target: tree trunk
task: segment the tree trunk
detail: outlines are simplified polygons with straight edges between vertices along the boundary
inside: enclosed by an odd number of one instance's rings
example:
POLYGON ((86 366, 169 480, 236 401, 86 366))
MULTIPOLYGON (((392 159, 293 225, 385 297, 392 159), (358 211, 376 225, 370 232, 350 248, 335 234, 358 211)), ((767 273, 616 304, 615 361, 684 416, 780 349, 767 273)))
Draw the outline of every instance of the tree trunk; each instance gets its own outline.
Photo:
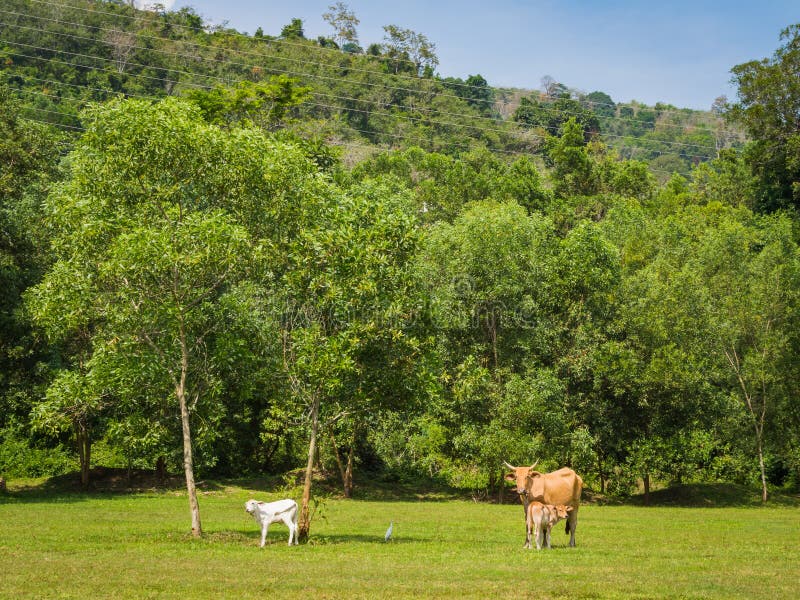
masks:
POLYGON ((182 354, 180 379, 177 386, 176 391, 180 407, 182 429, 184 467, 191 514, 192 534, 196 538, 202 536, 202 531, 199 508, 193 470, 192 445, 190 423, 190 413, 186 397, 186 381, 189 363, 187 346, 183 330, 181 330, 181 348, 182 354))
POLYGON ((355 444, 355 439, 353 439, 349 449, 347 463, 345 471, 344 492, 346 498, 352 498, 353 486, 353 468, 355 444))
POLYGON ((766 504, 768 497, 767 484, 766 480, 765 467, 762 444, 762 434, 757 430, 757 448, 759 463, 762 486, 762 502, 766 504))
POLYGON ((158 479, 159 483, 163 484, 165 480, 166 476, 166 459, 163 455, 158 457, 155 469, 156 475, 158 479))
POLYGON ((75 424, 76 431, 76 435, 81 473, 81 484, 83 488, 87 488, 90 480, 91 443, 89 433, 85 423, 80 422, 75 424))
MULTIPOLYGON (((735 349, 729 350, 725 350, 726 357, 737 376, 746 406, 753 420, 762 486, 762 502, 767 502, 767 488, 765 468, 763 453, 763 435, 767 403, 767 398, 766 385, 762 378, 761 402, 760 407, 756 404, 745 380, 741 370, 739 357, 735 349)), ((763 353, 766 354, 766 348, 763 353)))
POLYGON ((342 481, 344 497, 349 498, 346 482, 346 471, 341 459, 338 447, 336 443, 335 436, 332 430, 330 436, 334 454, 339 471, 342 481))
POLYGON ((645 505, 650 505, 650 478, 649 473, 645 473, 643 477, 644 493, 644 499, 645 505))
POLYGON ((504 502, 505 485, 504 481, 504 477, 505 473, 501 470, 499 475, 498 494, 498 503, 502 505, 504 502))
POLYGON ((342 463, 341 456, 332 431, 331 431, 330 435, 334 453, 342 481, 344 498, 352 498, 352 476, 353 448, 354 444, 351 444, 348 454, 347 462, 346 466, 342 463))
POLYGON ((605 473, 603 467, 603 458, 598 452, 598 465, 597 465, 601 488, 600 493, 604 495, 606 488, 606 478, 605 473))
POLYGON ((318 395, 314 394, 311 407, 311 431, 309 443, 308 457, 304 485, 298 529, 298 539, 301 541, 307 541, 310 530, 310 505, 312 482, 314 460, 316 453, 320 401, 318 395))
POLYGON ((181 413, 181 419, 183 438, 183 449, 184 467, 191 514, 192 535, 199 538, 202 534, 202 530, 193 469, 192 447, 189 418, 189 412, 184 391, 179 388, 178 395, 181 413))

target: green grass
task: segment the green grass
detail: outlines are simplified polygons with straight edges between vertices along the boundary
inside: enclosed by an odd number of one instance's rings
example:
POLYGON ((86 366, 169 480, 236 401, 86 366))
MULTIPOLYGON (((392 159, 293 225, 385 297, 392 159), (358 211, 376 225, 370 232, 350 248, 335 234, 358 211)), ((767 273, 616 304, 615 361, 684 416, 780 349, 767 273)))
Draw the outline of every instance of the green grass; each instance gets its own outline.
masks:
POLYGON ((242 509, 248 497, 272 499, 278 496, 240 486, 215 486, 200 497, 205 537, 197 541, 188 536, 189 516, 185 493, 174 491, 128 494, 62 492, 44 488, 20 490, 12 485, 10 493, 0 497, 0 597, 5 598, 403 598, 407 597, 642 598, 797 598, 800 557, 800 510, 795 503, 765 507, 744 505, 707 508, 676 506, 582 506, 575 548, 570 548, 560 523, 551 551, 522 550, 525 533, 521 506, 480 504, 468 501, 328 500, 312 528, 311 544, 287 548, 287 529, 281 525, 272 525, 266 548, 260 549, 256 524, 242 509), (382 537, 390 520, 394 521, 395 541, 385 544, 382 537))

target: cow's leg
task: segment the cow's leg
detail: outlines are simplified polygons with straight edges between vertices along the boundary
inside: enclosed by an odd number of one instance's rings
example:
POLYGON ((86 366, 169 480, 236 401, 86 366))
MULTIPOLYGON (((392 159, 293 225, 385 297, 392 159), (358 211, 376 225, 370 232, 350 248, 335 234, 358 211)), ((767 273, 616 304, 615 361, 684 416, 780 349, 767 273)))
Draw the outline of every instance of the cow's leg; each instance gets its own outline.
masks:
POLYGON ((261 537, 260 547, 264 547, 269 525, 269 521, 265 520, 262 524, 261 537))
POLYGON ((548 524, 545 529, 545 544, 548 549, 551 549, 551 535, 552 525, 548 524))
POLYGON ((575 532, 577 524, 577 517, 578 509, 576 506, 569 514, 567 521, 566 528, 570 535, 570 547, 576 547, 575 538, 575 532))

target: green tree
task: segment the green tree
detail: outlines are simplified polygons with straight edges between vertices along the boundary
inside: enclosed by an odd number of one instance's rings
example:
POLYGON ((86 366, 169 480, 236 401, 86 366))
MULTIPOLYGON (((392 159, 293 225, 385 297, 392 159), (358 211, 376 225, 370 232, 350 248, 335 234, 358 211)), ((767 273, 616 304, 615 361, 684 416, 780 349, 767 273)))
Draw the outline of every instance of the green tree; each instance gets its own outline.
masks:
POLYGON ((551 222, 540 214, 528 215, 525 209, 513 201, 499 202, 489 199, 469 204, 452 224, 440 222, 428 231, 418 265, 420 279, 427 283, 431 309, 431 326, 436 334, 446 390, 428 408, 430 418, 419 422, 424 429, 410 434, 421 441, 441 427, 445 432, 446 444, 421 444, 418 449, 433 452, 417 459, 418 464, 435 465, 436 471, 457 486, 474 489, 502 489, 502 460, 513 460, 537 447, 541 439, 525 426, 535 417, 528 415, 519 422, 519 429, 511 426, 521 409, 515 409, 515 404, 525 402, 526 407, 538 406, 544 395, 520 399, 518 380, 547 360, 553 349, 552 324, 557 243, 551 222))
POLYGON ((291 39, 295 38, 304 39, 304 32, 302 19, 297 18, 293 18, 290 23, 284 26, 281 31, 280 37, 284 39, 291 39))
POLYGON ((363 162, 354 168, 353 175, 358 179, 368 176, 391 176, 400 180, 405 186, 414 191, 418 207, 425 221, 452 220, 471 202, 493 198, 497 200, 513 200, 530 211, 537 210, 541 212, 550 200, 551 194, 544 186, 540 172, 529 157, 521 157, 510 163, 501 160, 485 149, 477 149, 454 158, 441 153, 429 153, 415 147, 403 151, 378 154, 368 161, 363 162))
POLYGON ((585 141, 600 132, 600 125, 597 115, 578 101, 566 95, 542 100, 535 97, 523 97, 513 115, 513 120, 528 127, 541 128, 548 134, 553 136, 558 135, 570 119, 574 120, 580 124, 585 141))
POLYGON ((796 74, 800 71, 800 24, 795 24, 782 31, 780 38, 784 43, 776 51, 771 59, 755 60, 735 66, 732 70, 733 82, 737 85, 738 101, 731 106, 728 116, 744 126, 752 142, 747 150, 748 162, 760 181, 759 206, 761 210, 769 211, 788 206, 800 206, 800 128, 800 82, 796 74))
POLYGON ((0 444, 5 437, 30 436, 29 417, 31 407, 43 392, 48 370, 36 366, 46 364, 54 353, 52 348, 38 342, 23 307, 23 295, 26 289, 37 282, 51 259, 47 251, 49 231, 44 202, 49 186, 59 178, 60 155, 69 139, 46 126, 23 119, 24 106, 11 98, 9 89, 0 82, 0 291, 0 400, 0 444))
POLYGON ((599 192, 599 179, 593 167, 593 163, 587 149, 582 129, 576 119, 570 118, 564 125, 561 137, 550 139, 548 155, 553 164, 551 175, 554 183, 554 190, 556 194, 565 197, 576 195, 587 196, 599 192))
POLYGON ((335 34, 334 38, 342 49, 347 44, 351 44, 358 45, 357 27, 360 22, 353 11, 349 10, 348 5, 340 1, 333 4, 328 7, 328 12, 322 14, 323 18, 334 30, 335 34))
POLYGON ((705 240, 697 256, 714 315, 712 333, 717 353, 730 381, 731 391, 739 397, 749 419, 759 467, 763 502, 767 501, 767 478, 765 460, 765 442, 772 426, 771 419, 783 398, 793 393, 793 381, 788 377, 793 363, 797 360, 795 336, 800 298, 800 251, 796 243, 791 221, 785 217, 775 217, 749 227, 737 222, 725 222, 705 240))
POLYGON ((395 73, 401 72, 403 61, 409 61, 413 68, 413 73, 418 76, 429 72, 432 76, 432 71, 440 63, 435 52, 436 48, 435 44, 429 41, 425 35, 412 30, 399 27, 395 25, 388 25, 383 27, 385 34, 384 39, 386 51, 392 58, 395 64, 395 73))
POLYGON ((210 90, 191 90, 186 97, 199 106, 205 119, 211 124, 228 126, 239 125, 256 125, 267 130, 274 130, 286 125, 291 119, 293 109, 309 98, 310 88, 297 85, 297 81, 284 75, 272 76, 269 81, 257 83, 246 81, 238 83, 233 87, 217 86, 210 90))
POLYGON ((343 194, 330 196, 328 204, 320 207, 314 218, 291 244, 290 263, 282 283, 286 312, 283 323, 285 367, 294 397, 309 412, 309 444, 299 526, 301 539, 307 538, 310 530, 310 505, 312 490, 312 472, 319 442, 319 435, 326 420, 343 413, 364 414, 369 402, 380 403, 369 383, 371 371, 386 370, 374 356, 388 356, 397 361, 405 346, 414 351, 415 343, 408 339, 406 330, 415 305, 407 265, 414 255, 417 243, 416 217, 407 193, 397 193, 390 188, 368 181, 343 194), (396 349, 387 354, 386 348, 396 349))
MULTIPOLYGON (((195 487, 192 416, 203 413, 213 421, 224 408, 220 394, 226 366, 237 359, 236 348, 220 343, 229 317, 225 300, 246 278, 261 279, 265 247, 280 248, 282 237, 298 227, 294 202, 283 203, 295 193, 305 195, 307 207, 315 197, 305 182, 316 169, 297 149, 273 143, 255 130, 243 129, 227 133, 205 123, 196 107, 184 101, 170 99, 156 104, 140 101, 117 101, 90 110, 85 116, 89 126, 73 158, 69 181, 50 199, 57 230, 53 247, 58 261, 31 294, 31 306, 37 321, 53 330, 87 332, 94 374, 106 373, 100 384, 117 395, 135 388, 121 383, 146 379, 179 407, 184 466, 194 536, 202 533, 195 487)), ((145 407, 134 398, 123 399, 140 413, 145 407)))
POLYGON ((585 95, 582 99, 582 103, 585 105, 596 114, 601 117, 611 118, 615 116, 616 110, 616 106, 611 97, 605 93, 600 91, 596 91, 585 95))
POLYGON ((428 234, 421 266, 423 280, 429 282, 437 317, 443 320, 441 327, 452 335, 453 352, 459 347, 462 353, 475 355, 478 364, 486 366, 499 378, 502 369, 517 370, 525 356, 517 351, 520 344, 528 344, 537 337, 531 332, 546 327, 546 315, 552 299, 550 295, 554 246, 552 223, 539 215, 528 216, 524 208, 513 202, 499 203, 491 199, 470 204, 456 219, 453 224, 440 223, 428 234))
POLYGON ((443 80, 444 85, 454 94, 459 97, 464 99, 468 104, 474 106, 484 114, 490 114, 494 111, 495 91, 489 85, 485 78, 479 74, 474 75, 469 75, 465 81, 458 78, 448 77, 443 80))
POLYGON ((54 435, 71 428, 74 432, 79 458, 81 478, 81 483, 84 488, 88 486, 90 480, 89 475, 91 460, 91 449, 96 425, 107 401, 102 396, 85 370, 62 370, 48 388, 45 400, 35 404, 32 410, 32 422, 35 429, 54 435))

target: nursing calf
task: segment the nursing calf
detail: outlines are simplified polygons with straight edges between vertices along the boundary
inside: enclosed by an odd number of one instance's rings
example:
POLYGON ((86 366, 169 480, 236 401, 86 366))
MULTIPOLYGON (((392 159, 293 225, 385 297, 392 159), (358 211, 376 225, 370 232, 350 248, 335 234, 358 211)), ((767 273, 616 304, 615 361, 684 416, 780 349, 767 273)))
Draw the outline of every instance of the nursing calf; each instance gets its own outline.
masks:
POLYGON ((547 541, 548 548, 549 546, 549 537, 548 532, 550 525, 550 507, 539 502, 529 502, 526 512, 526 540, 524 548, 529 549, 532 547, 531 541, 533 536, 537 550, 541 549, 543 542, 547 541))
POLYGON ((526 541, 524 548, 530 549, 532 545, 531 543, 534 539, 537 550, 540 550, 544 546, 551 549, 551 531, 553 526, 560 520, 569 518, 569 513, 573 512, 573 507, 564 505, 547 505, 537 501, 527 503, 529 504, 526 510, 526 541))

